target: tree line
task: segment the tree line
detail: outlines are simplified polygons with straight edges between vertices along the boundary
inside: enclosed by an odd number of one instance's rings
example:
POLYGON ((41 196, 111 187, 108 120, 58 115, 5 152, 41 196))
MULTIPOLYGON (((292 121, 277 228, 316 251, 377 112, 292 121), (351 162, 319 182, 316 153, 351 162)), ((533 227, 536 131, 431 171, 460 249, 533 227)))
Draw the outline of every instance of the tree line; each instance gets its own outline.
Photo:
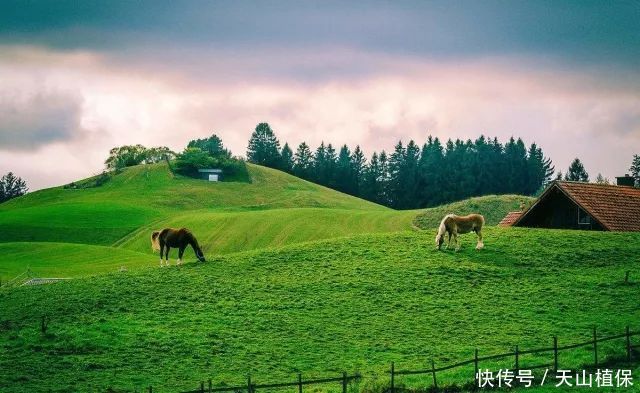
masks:
POLYGON ((481 195, 511 193, 525 195, 533 195, 552 179, 554 172, 552 162, 534 142, 527 147, 521 139, 510 138, 504 145, 496 138, 488 138, 482 135, 475 140, 448 140, 443 143, 439 138, 430 136, 421 146, 412 140, 405 144, 400 140, 391 152, 374 152, 368 160, 359 145, 352 150, 346 144, 336 150, 331 143, 321 143, 314 151, 303 141, 294 152, 286 142, 281 148, 276 135, 267 123, 259 123, 250 138, 247 151, 247 161, 278 169, 325 186, 384 205, 399 209, 422 208, 481 195))

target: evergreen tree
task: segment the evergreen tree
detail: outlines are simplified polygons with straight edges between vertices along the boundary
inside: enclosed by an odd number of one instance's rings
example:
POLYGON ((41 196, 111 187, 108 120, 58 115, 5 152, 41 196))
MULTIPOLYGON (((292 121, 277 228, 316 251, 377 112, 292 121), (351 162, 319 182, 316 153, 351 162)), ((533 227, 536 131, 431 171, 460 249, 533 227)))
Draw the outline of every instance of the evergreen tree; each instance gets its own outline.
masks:
POLYGON ((363 173, 366 166, 366 159, 364 154, 359 145, 357 145, 352 154, 351 159, 352 174, 354 185, 354 195, 361 195, 361 188, 363 180, 363 173))
POLYGON ((631 173, 631 176, 633 176, 635 180, 635 187, 640 187, 640 155, 635 154, 633 157, 632 163, 629 169, 631 173))
POLYGON ((304 179, 312 179, 313 163, 313 155, 308 145, 303 141, 298 147, 295 156, 293 170, 293 174, 304 179))
POLYGON ((400 207, 403 201, 403 194, 404 188, 403 179, 406 154, 406 150, 400 140, 395 147, 394 150, 389 159, 388 168, 389 168, 388 191, 390 200, 393 207, 398 208, 400 207))
POLYGON ((545 186, 551 179, 554 173, 555 168, 549 158, 544 157, 542 150, 534 142, 530 146, 527 159, 528 173, 528 183, 525 195, 532 195, 545 186))
POLYGON ((288 173, 292 173, 294 164, 293 153, 287 142, 285 144, 280 153, 280 169, 288 173))
POLYGON ((19 177, 15 176, 12 172, 9 172, 0 178, 0 204, 11 199, 24 195, 28 190, 28 188, 25 181, 19 177))
POLYGON ((598 185, 599 184, 609 185, 610 183, 609 179, 604 177, 603 176, 601 173, 598 173, 598 174, 595 181, 598 185))
POLYGON ((398 204, 401 208, 417 208, 416 201, 418 193, 419 177, 418 167, 420 156, 420 149, 416 143, 412 140, 410 140, 405 150, 404 162, 401 169, 401 193, 398 204))
POLYGON ((368 165, 363 168, 361 187, 361 191, 360 195, 365 199, 379 203, 383 200, 382 172, 377 152, 374 152, 368 165))
POLYGON ((516 142, 512 136, 507 144, 506 142, 504 149, 508 175, 508 188, 509 192, 520 194, 528 194, 528 175, 527 154, 525 146, 522 140, 519 137, 516 142))
POLYGON ((568 169, 565 175, 565 180, 570 181, 589 182, 589 176, 582 163, 578 158, 575 158, 568 169))
POLYGON ((247 158, 249 162, 274 168, 278 168, 281 162, 280 155, 280 147, 279 142, 268 123, 259 123, 256 127, 249 141, 247 152, 247 158))
MULTIPOLYGON (((322 142, 313 154, 306 143, 300 144, 294 157, 286 144, 278 154, 281 161, 288 162, 282 169, 292 171, 295 175, 335 189, 389 206, 402 209, 428 207, 480 195, 509 193, 535 195, 553 178, 554 169, 551 160, 545 156, 541 148, 534 143, 527 149, 522 139, 511 138, 504 146, 495 137, 491 139, 482 135, 475 140, 448 140, 445 146, 436 138, 429 136, 427 142, 421 148, 412 140, 405 146, 399 141, 390 157, 383 151, 372 155, 369 165, 359 145, 351 152, 347 145, 343 145, 337 155, 332 145, 322 142)), ((581 176, 577 179, 588 179, 588 175, 581 176)), ((575 176, 570 170, 566 176, 575 176)))
POLYGON ((391 199, 389 195, 390 172, 389 169, 389 161, 387 153, 383 149, 379 155, 380 178, 379 182, 380 186, 380 198, 378 203, 388 206, 392 205, 391 204, 391 199))
POLYGON ((443 160, 443 149, 439 139, 429 136, 427 142, 423 146, 418 165, 419 178, 417 202, 417 207, 423 207, 435 205, 440 203, 442 199, 440 192, 443 174, 442 172, 443 160))
POLYGON ((322 185, 328 185, 328 175, 326 170, 327 166, 326 161, 326 148, 323 141, 320 145, 316 150, 314 156, 313 174, 312 178, 318 183, 322 185))
POLYGON ((351 161, 351 153, 346 144, 342 146, 338 155, 335 172, 335 185, 338 190, 350 194, 354 194, 355 190, 354 183, 355 180, 353 176, 351 161))

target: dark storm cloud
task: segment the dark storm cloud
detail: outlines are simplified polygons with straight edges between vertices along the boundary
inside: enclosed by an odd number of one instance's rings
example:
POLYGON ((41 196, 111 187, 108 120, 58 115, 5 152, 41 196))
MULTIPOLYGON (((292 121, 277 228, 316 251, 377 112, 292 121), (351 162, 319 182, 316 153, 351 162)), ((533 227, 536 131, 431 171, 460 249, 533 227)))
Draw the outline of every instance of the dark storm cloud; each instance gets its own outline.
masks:
POLYGON ((80 97, 66 93, 54 92, 45 92, 23 97, 5 93, 0 95, 0 150, 31 150, 53 142, 69 140, 74 137, 79 129, 80 116, 82 103, 80 97))
POLYGON ((362 51, 433 58, 515 55, 559 58, 572 62, 605 63, 633 67, 640 63, 640 3, 633 1, 602 2, 580 1, 548 1, 526 2, 521 1, 345 2, 306 2, 298 1, 252 2, 220 1, 216 2, 120 1, 87 2, 67 1, 5 1, 0 4, 0 41, 6 43, 38 44, 57 48, 102 50, 106 51, 139 50, 141 56, 154 54, 148 49, 180 45, 203 51, 230 48, 240 51, 261 48, 272 48, 276 57, 279 49, 305 49, 321 51, 344 47, 362 51))

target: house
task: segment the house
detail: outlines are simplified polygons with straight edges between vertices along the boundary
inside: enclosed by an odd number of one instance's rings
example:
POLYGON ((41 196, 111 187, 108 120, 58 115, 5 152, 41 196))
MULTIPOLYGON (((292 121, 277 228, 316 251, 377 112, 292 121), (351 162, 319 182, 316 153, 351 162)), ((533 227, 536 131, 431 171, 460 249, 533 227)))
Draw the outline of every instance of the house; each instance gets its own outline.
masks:
POLYGON ((501 226, 512 226, 522 214, 522 211, 514 211, 512 212, 508 212, 506 216, 500 221, 498 225, 501 226))
MULTIPOLYGON (((508 226, 551 228, 615 231, 640 231, 640 188, 635 188, 628 185, 612 185, 564 181, 554 181, 545 190, 529 209, 523 212, 509 212, 499 225, 508 226)), ((619 183, 629 184, 627 177, 619 178, 619 183)))
POLYGON ((223 173, 222 169, 198 169, 199 174, 201 178, 205 180, 217 182, 218 181, 222 181, 222 173, 223 173))

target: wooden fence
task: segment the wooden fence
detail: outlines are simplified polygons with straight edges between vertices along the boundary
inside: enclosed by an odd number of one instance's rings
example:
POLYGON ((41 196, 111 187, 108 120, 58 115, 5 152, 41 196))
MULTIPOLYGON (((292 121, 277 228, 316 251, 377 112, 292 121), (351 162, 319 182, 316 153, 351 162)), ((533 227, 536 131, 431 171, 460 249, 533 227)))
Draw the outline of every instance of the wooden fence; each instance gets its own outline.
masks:
MULTIPOLYGON (((247 393, 255 393, 257 389, 280 389, 284 388, 297 387, 298 393, 303 393, 303 385, 311 385, 335 383, 340 383, 342 387, 342 393, 346 393, 348 384, 353 381, 361 379, 361 375, 357 373, 353 375, 349 375, 345 372, 340 377, 330 378, 303 380, 301 374, 298 374, 298 378, 296 382, 291 382, 264 384, 256 384, 251 382, 251 377, 248 377, 246 385, 238 386, 213 387, 211 379, 205 388, 205 383, 201 382, 200 387, 195 390, 185 391, 181 393, 200 393, 223 392, 236 392, 247 391, 247 393)), ((153 392, 152 387, 149 387, 149 393, 153 392)))
POLYGON ((625 343, 626 359, 629 363, 632 359, 632 353, 634 349, 640 348, 640 345, 632 345, 631 341, 631 337, 640 335, 640 332, 630 332, 629 327, 625 327, 625 333, 606 337, 598 337, 596 328, 593 329, 593 337, 591 340, 579 343, 559 346, 557 336, 553 336, 553 346, 526 350, 520 350, 518 345, 515 346, 514 351, 500 354, 484 356, 480 357, 476 348, 473 359, 462 361, 457 363, 436 368, 433 359, 430 363, 431 367, 426 369, 412 370, 395 370, 395 365, 391 362, 390 381, 390 392, 395 393, 395 376, 406 375, 431 374, 432 380, 432 386, 436 389, 438 388, 437 373, 440 372, 473 364, 474 366, 474 373, 473 380, 477 383, 478 373, 480 369, 480 362, 484 361, 495 360, 513 359, 514 363, 514 373, 521 369, 533 370, 543 368, 551 368, 556 372, 559 368, 558 353, 562 351, 574 349, 582 347, 592 347, 594 360, 592 367, 598 367, 599 363, 598 352, 598 343, 625 338, 625 343), (545 364, 538 364, 521 367, 520 358, 522 355, 533 354, 542 354, 544 353, 553 353, 553 361, 545 364))
MULTIPOLYGON (((475 350, 473 358, 453 364, 437 367, 432 359, 429 368, 412 370, 396 370, 395 363, 391 362, 389 393, 396 393, 396 376, 419 375, 429 375, 434 389, 438 390, 438 382, 437 375, 441 372, 474 364, 474 376, 465 382, 475 381, 476 385, 481 361, 513 359, 514 368, 512 370, 516 372, 521 369, 531 370, 545 368, 552 368, 555 372, 560 368, 558 357, 559 352, 584 347, 591 347, 593 354, 593 367, 599 367, 599 356, 598 343, 619 339, 624 339, 626 361, 631 362, 635 350, 640 350, 640 344, 633 345, 631 338, 640 335, 640 331, 632 332, 626 326, 625 333, 606 337, 598 337, 596 329, 593 329, 593 339, 586 341, 562 346, 558 346, 558 336, 553 336, 552 346, 532 349, 522 350, 516 345, 513 352, 509 352, 493 355, 479 356, 479 350, 475 350), (543 354, 546 353, 553 354, 553 360, 548 363, 530 365, 522 367, 520 356, 531 354, 543 354)), ((255 384, 249 376, 245 385, 233 386, 214 387, 210 378, 207 383, 201 382, 199 388, 181 393, 243 392, 254 393, 259 389, 282 389, 296 387, 299 393, 303 393, 303 386, 307 385, 330 384, 340 383, 342 387, 342 393, 346 393, 349 382, 362 380, 363 376, 358 373, 351 375, 344 373, 340 377, 317 379, 303 380, 302 375, 298 374, 297 381, 290 382, 263 384, 255 384)), ((148 393, 153 393, 153 386, 147 388, 148 393)))

